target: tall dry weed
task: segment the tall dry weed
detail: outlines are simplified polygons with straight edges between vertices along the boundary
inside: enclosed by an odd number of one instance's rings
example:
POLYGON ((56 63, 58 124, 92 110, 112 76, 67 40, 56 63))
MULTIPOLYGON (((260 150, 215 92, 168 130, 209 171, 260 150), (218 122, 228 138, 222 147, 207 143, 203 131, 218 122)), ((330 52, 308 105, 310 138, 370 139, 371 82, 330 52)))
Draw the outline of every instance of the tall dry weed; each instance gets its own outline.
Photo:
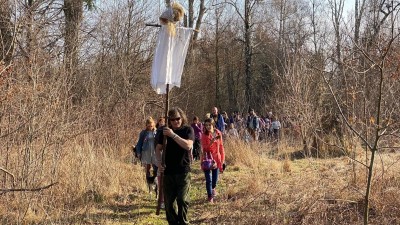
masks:
POLYGON ((71 142, 69 146, 64 146, 62 155, 56 163, 50 158, 46 159, 42 173, 45 173, 42 183, 57 182, 57 184, 48 189, 37 192, 18 192, 6 194, 0 200, 2 206, 7 205, 6 208, 0 206, 0 221, 4 224, 37 223, 46 223, 49 221, 58 221, 61 223, 68 223, 65 218, 72 218, 82 214, 89 213, 92 207, 99 203, 105 204, 116 196, 121 198, 128 199, 131 194, 142 192, 146 189, 144 177, 144 173, 141 166, 126 163, 126 156, 130 154, 130 150, 128 146, 117 149, 105 146, 102 148, 95 147, 88 139, 83 143, 71 142), (54 163, 59 164, 52 173, 54 163))
POLYGON ((225 153, 226 162, 230 165, 244 165, 250 167, 251 167, 255 166, 258 162, 258 158, 257 153, 255 149, 251 147, 251 145, 239 139, 226 139, 224 143, 225 153))

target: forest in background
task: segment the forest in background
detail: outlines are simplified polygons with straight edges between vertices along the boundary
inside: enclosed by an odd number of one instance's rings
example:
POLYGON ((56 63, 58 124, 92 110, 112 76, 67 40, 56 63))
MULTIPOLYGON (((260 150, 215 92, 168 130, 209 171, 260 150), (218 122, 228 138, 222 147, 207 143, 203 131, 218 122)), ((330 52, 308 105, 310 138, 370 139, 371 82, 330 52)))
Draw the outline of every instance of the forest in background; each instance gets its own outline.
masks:
MULTIPOLYGON (((215 106, 226 112, 238 111, 245 114, 250 106, 261 115, 271 111, 298 128, 293 145, 298 146, 307 156, 335 149, 352 158, 356 158, 356 146, 360 145, 365 151, 365 161, 357 161, 372 175, 375 153, 399 151, 399 106, 400 56, 399 1, 390 0, 241 0, 181 0, 181 4, 187 9, 187 19, 181 24, 201 30, 193 38, 186 60, 181 87, 170 90, 170 106, 180 106, 191 117, 196 115, 201 118, 215 106)), ((98 167, 94 158, 90 161, 83 152, 89 151, 108 160, 127 161, 129 150, 148 116, 158 117, 164 114, 164 96, 155 94, 150 85, 151 65, 158 28, 146 26, 146 23, 158 23, 158 17, 164 8, 164 1, 30 0, 18 1, 0 0, 0 168, 1 184, 0 199, 7 202, 15 189, 35 189, 55 185, 55 189, 64 190, 59 183, 74 185, 65 181, 80 173, 66 172, 69 168, 87 164, 88 168, 98 167), (67 160, 71 153, 75 155, 73 160, 67 160)), ((79 185, 69 189, 70 193, 105 188, 99 183, 90 183, 90 177, 83 177, 79 185)), ((14 209, 21 218, 27 208, 21 203, 30 204, 41 198, 23 193, 14 209)), ((54 195, 44 197, 54 204, 65 201, 61 195, 54 201, 54 195)), ((116 190, 121 188, 117 182, 111 182, 116 190)), ((108 174, 106 165, 101 170, 108 174)))

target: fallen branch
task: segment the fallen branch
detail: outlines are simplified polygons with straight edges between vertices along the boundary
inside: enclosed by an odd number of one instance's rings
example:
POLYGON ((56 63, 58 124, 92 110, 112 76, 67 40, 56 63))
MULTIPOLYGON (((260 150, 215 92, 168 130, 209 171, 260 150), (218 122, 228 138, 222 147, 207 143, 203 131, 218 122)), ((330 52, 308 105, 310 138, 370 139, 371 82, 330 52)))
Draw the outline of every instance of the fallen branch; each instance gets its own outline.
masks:
POLYGON ((13 189, 15 188, 9 189, 0 189, 0 195, 4 194, 8 192, 32 192, 39 191, 50 188, 51 187, 59 183, 57 182, 41 187, 35 188, 25 188, 13 189))
POLYGON ((14 178, 14 175, 10 172, 2 167, 0 167, 0 170, 8 174, 14 178))
POLYGON ((7 174, 11 176, 13 181, 13 185, 15 185, 15 176, 10 172, 2 167, 0 167, 0 170, 7 174))
POLYGON ((343 199, 328 198, 324 199, 318 199, 318 201, 326 201, 330 203, 336 203, 340 201, 340 202, 344 202, 357 204, 358 202, 356 201, 344 199, 343 199))

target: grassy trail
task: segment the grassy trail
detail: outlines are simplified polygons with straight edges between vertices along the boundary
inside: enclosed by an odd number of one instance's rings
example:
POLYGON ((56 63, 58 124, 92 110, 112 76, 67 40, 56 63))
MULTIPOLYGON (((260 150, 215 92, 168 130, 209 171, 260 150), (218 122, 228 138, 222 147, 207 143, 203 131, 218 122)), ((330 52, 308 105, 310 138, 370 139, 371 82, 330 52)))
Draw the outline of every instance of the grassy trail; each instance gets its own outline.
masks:
MULTIPOLYGON (((205 180, 203 172, 199 168, 192 168, 192 176, 190 194, 190 198, 189 217, 191 224, 210 224, 213 219, 217 218, 218 213, 213 213, 213 209, 218 210, 219 206, 226 204, 224 190, 226 187, 226 177, 231 175, 228 171, 223 174, 220 174, 217 190, 218 190, 218 195, 215 199, 215 204, 208 204, 205 186, 205 180)), ((144 224, 148 225, 151 224, 156 225, 167 224, 165 217, 165 211, 162 209, 160 215, 156 215, 156 199, 154 194, 150 196, 148 193, 141 192, 135 196, 130 196, 133 198, 131 203, 124 206, 122 205, 110 208, 119 216, 112 219, 114 220, 113 224, 144 224), (116 221, 117 218, 121 221, 116 221)), ((192 166, 197 167, 197 165, 192 166)))
MULTIPOLYGON (((189 221, 193 224, 222 224, 226 225, 271 224, 362 224, 363 193, 365 181, 364 168, 357 164, 355 170, 351 162, 346 157, 327 159, 321 159, 309 158, 297 160, 288 160, 277 157, 271 158, 267 151, 245 158, 251 151, 238 150, 237 154, 231 149, 229 159, 238 159, 242 161, 230 162, 226 171, 220 175, 217 188, 218 194, 214 204, 209 204, 207 200, 204 175, 196 162, 192 167, 192 176, 190 194, 189 221), (357 176, 354 181, 354 172, 357 176), (252 164, 243 164, 249 162, 252 164)), ((154 194, 151 198, 145 187, 138 185, 137 190, 130 191, 128 196, 117 196, 110 200, 103 201, 94 207, 90 207, 90 213, 81 213, 87 217, 83 220, 74 220, 88 224, 135 224, 150 225, 167 224, 163 209, 160 215, 156 215, 156 200, 154 194)), ((387 179, 376 183, 374 189, 379 191, 373 192, 374 203, 370 209, 375 213, 370 216, 371 224, 400 224, 399 216, 400 212, 398 207, 399 203, 398 198, 400 180, 397 173, 398 166, 390 171, 385 170, 387 179)), ((399 162, 400 154, 390 154, 381 156, 384 162, 399 162)), ((377 168, 376 174, 382 174, 383 168, 377 168)))

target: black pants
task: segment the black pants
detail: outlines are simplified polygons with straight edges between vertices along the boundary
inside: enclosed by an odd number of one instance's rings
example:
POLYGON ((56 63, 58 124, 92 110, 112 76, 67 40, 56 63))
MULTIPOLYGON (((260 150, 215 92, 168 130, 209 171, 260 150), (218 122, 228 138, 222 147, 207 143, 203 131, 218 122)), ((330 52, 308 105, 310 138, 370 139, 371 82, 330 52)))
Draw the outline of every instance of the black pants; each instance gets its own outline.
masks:
POLYGON ((189 197, 190 182, 191 176, 189 172, 184 174, 168 175, 164 175, 163 181, 164 199, 167 220, 170 225, 184 225, 189 224, 188 215, 189 201, 188 197, 189 197))
POLYGON ((194 143, 193 144, 193 150, 192 152, 194 160, 198 160, 200 159, 201 151, 201 143, 199 139, 195 139, 194 143))

